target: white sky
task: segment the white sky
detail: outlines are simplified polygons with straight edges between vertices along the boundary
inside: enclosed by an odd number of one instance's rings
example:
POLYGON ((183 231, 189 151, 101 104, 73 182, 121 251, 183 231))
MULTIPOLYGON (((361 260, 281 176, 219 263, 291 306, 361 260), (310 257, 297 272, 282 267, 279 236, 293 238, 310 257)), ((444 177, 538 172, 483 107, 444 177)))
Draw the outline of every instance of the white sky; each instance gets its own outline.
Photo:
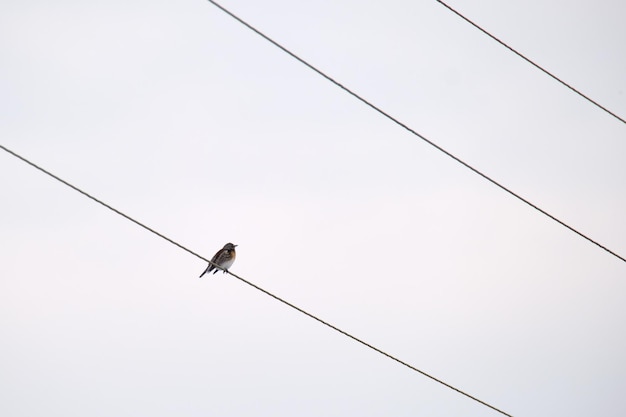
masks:
MULTIPOLYGON (((232 271, 413 365, 516 416, 622 416, 626 414, 626 265, 501 191, 384 118, 272 46, 205 1, 50 2, 6 0, 0 6, 0 143, 208 258, 228 241, 240 245, 232 271)), ((206 264, 5 154, 0 153, 0 335, 0 414, 7 416, 493 416, 498 414, 353 342, 224 274, 198 279, 206 264)), ((566 89, 454 16, 435 1, 222 1, 222 5, 430 139, 622 256, 626 255, 626 126, 566 89)), ((622 117, 626 117, 625 3, 617 1, 490 1, 450 2, 464 14, 622 117)))

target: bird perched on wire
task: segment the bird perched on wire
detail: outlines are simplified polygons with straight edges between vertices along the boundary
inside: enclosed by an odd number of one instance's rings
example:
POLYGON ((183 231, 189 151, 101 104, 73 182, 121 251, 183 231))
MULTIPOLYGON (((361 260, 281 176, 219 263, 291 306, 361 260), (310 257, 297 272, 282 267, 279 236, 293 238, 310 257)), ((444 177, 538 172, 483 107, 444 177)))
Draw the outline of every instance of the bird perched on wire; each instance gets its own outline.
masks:
POLYGON ((209 264, 205 270, 200 276, 200 278, 205 274, 210 273, 212 270, 214 275, 219 269, 215 267, 215 263, 225 271, 222 272, 226 273, 229 267, 234 263, 236 256, 235 245, 231 243, 228 243, 214 255, 209 264))

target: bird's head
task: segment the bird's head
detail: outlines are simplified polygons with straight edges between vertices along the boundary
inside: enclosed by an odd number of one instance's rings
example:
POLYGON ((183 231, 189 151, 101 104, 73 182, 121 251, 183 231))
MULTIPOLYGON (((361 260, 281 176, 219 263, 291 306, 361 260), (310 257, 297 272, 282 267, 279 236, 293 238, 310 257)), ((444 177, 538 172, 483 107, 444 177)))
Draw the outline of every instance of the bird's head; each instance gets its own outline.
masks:
POLYGON ((228 250, 234 250, 237 245, 231 243, 227 243, 224 247, 223 249, 228 250))

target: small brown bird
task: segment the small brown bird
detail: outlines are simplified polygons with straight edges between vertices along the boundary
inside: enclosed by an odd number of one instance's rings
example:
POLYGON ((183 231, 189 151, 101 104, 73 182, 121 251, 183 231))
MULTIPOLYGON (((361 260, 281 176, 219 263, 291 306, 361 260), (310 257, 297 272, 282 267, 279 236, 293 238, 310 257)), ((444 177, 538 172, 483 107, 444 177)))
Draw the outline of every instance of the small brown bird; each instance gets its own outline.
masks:
POLYGON ((231 243, 228 243, 214 255, 209 264, 205 270, 200 276, 200 278, 205 274, 210 273, 212 270, 214 275, 219 269, 214 266, 215 263, 225 271, 222 272, 226 273, 229 267, 234 263, 236 256, 235 247, 238 246, 231 243))

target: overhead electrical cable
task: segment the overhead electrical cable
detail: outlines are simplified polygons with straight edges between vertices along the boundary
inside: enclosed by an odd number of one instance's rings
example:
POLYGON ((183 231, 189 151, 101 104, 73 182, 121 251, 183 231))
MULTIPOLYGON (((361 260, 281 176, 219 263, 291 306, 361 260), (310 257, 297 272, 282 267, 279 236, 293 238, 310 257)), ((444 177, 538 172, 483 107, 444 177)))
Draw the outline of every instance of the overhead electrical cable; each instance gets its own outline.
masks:
POLYGON ((624 262, 626 262, 625 258, 564 222, 498 182, 482 172, 467 163, 411 128, 399 120, 367 100, 352 90, 348 88, 314 66, 298 56, 257 29, 213 0, 206 0, 210 3, 252 31, 307 67, 342 89, 369 107, 436 149, 485 179, 509 194, 533 208, 569 230, 624 262))
POLYGON ((492 34, 441 0, 435 0, 439 3, 465 21, 486 35, 518 56, 553 79, 594 105, 623 123, 626 124, 626 120, 611 111, 561 79, 527 57, 492 34))
MULTIPOLYGON (((345 331, 325 321, 297 306, 283 299, 247 280, 229 271, 224 271, 246 284, 260 291, 274 299, 288 306, 326 326, 394 361, 444 386, 457 392, 503 415, 511 417, 511 415, 433 376, 360 339, 345 331)), ((166 236, 97 198, 52 173, 0 144, 1 149, 31 166, 76 191, 146 230, 204 261, 215 266, 223 271, 223 268, 204 257, 166 236)))

